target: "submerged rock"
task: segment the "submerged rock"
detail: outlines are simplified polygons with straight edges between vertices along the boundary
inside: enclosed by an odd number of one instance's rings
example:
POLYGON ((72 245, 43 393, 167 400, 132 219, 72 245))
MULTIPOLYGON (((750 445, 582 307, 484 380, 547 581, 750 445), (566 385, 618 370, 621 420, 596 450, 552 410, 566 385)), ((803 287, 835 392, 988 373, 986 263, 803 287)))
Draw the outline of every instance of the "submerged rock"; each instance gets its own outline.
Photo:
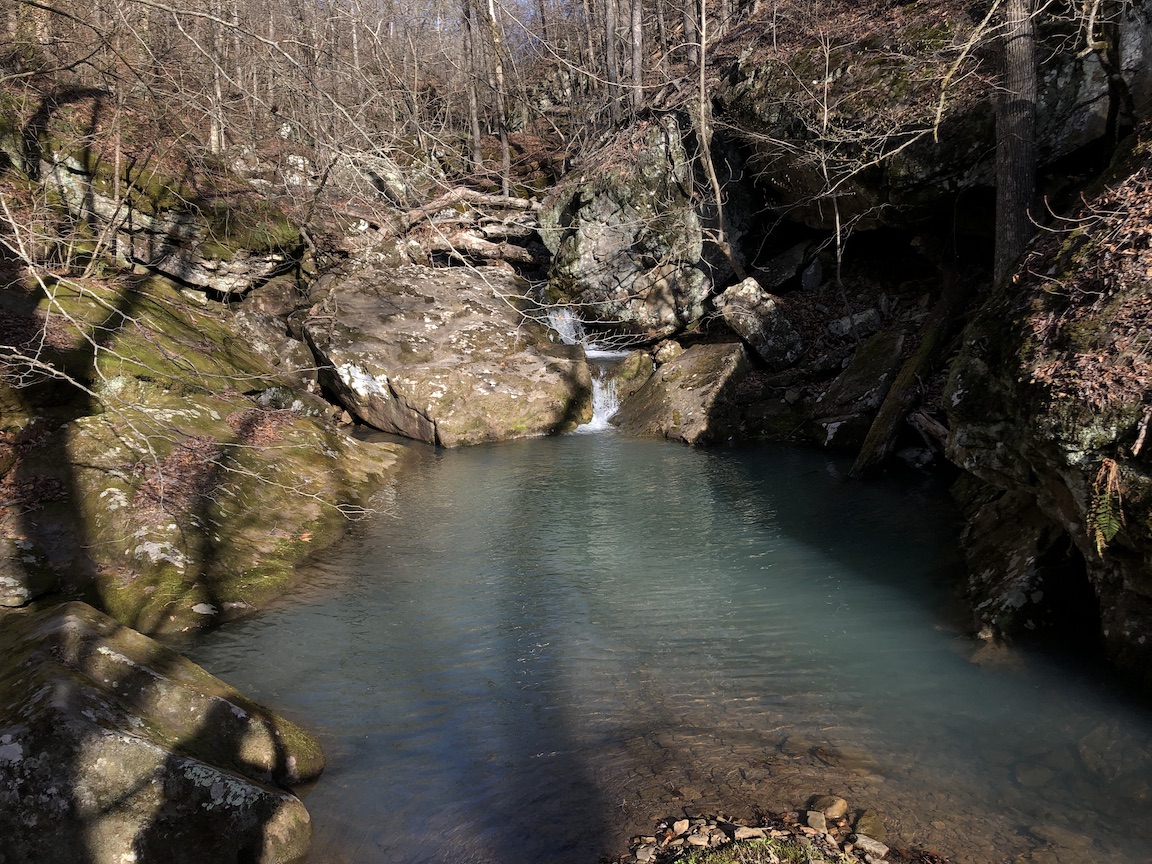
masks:
POLYGON ((545 328, 518 311, 526 287, 505 270, 494 268, 432 270, 418 267, 383 270, 367 255, 341 278, 333 281, 326 297, 314 307, 305 325, 306 336, 323 365, 321 378, 348 410, 377 429, 448 447, 568 431, 590 417, 591 378, 581 347, 550 342, 545 328))
POLYGON ((737 343, 718 343, 692 346, 658 368, 644 386, 622 405, 611 422, 622 430, 633 435, 676 439, 692 445, 707 443, 725 438, 733 427, 734 417, 726 398, 731 388, 750 367, 744 347, 737 343))
POLYGON ((119 624, 86 604, 75 602, 37 614, 7 613, 0 635, 0 831, 5 838, 0 860, 100 864, 155 861, 198 863, 209 861, 289 862, 305 854, 311 834, 310 818, 298 798, 280 788, 316 778, 324 767, 320 748, 304 731, 245 698, 180 655, 119 624))

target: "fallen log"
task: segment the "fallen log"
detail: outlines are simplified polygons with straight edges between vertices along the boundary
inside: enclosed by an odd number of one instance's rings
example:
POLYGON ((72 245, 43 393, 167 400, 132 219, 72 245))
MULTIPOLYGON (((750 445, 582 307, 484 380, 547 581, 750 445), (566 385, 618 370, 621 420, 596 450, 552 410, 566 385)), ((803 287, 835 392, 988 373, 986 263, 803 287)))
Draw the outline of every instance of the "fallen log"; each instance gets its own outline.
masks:
POLYGON ((916 403, 920 379, 925 376, 939 349, 944 345, 953 325, 967 298, 966 284, 946 273, 943 292, 921 329, 918 347, 906 361, 890 387, 870 428, 859 453, 849 473, 849 478, 860 479, 868 475, 887 459, 893 450, 900 426, 916 403))
POLYGON ((494 243, 469 232, 459 232, 448 235, 440 234, 420 243, 427 252, 448 254, 462 260, 468 258, 478 258, 524 264, 534 264, 539 263, 529 249, 509 243, 494 243))

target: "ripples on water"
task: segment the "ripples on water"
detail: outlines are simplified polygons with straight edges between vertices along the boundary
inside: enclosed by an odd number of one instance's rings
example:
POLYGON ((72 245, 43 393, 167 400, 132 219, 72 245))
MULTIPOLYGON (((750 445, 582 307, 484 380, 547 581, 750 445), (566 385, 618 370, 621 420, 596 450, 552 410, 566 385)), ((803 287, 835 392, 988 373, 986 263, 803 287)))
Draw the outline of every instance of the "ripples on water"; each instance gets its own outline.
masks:
POLYGON ((940 625, 938 610, 948 593, 944 572, 955 563, 952 512, 939 492, 913 482, 850 483, 841 464, 820 453, 789 450, 696 450, 605 434, 417 454, 399 481, 390 511, 366 524, 310 574, 308 584, 276 609, 213 634, 193 655, 207 668, 318 733, 330 767, 306 802, 314 820, 314 862, 587 863, 625 851, 627 837, 684 808, 735 815, 795 808, 812 794, 832 791, 880 812, 901 843, 926 845, 966 863, 991 864, 1050 843, 1055 855, 1036 862, 1146 861, 1152 833, 1142 816, 1152 778, 1147 717, 1042 661, 984 669, 968 661, 974 647, 940 625))

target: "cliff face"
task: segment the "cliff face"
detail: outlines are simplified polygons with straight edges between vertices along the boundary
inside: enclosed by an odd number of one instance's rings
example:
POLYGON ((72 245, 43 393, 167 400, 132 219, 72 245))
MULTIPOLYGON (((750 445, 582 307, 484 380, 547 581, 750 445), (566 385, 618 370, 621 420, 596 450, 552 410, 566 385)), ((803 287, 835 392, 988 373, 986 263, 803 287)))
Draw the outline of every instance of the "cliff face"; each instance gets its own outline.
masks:
POLYGON ((1118 665, 1152 684, 1152 481, 1147 434, 1152 412, 1152 242, 1152 149, 1146 134, 1107 182, 1076 212, 1039 238, 1014 279, 989 299, 965 333, 964 346, 953 365, 945 401, 950 420, 949 457, 987 486, 968 495, 969 524, 964 540, 971 570, 969 587, 979 621, 1004 635, 1016 635, 1047 626, 1074 626, 1086 633, 1096 630, 1107 654, 1118 665))

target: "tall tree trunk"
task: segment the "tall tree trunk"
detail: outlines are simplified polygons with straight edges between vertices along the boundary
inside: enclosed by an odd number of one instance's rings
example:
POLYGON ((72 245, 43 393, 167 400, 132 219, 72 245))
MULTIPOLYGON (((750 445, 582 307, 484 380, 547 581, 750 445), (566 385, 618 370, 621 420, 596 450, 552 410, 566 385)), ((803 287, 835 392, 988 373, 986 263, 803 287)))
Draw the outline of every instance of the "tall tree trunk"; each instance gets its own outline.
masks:
POLYGON ((480 62, 475 29, 475 16, 472 7, 472 0, 463 0, 462 5, 464 24, 468 109, 469 130, 471 137, 471 158, 474 170, 478 172, 482 169, 483 159, 481 145, 481 135, 477 89, 476 83, 479 77, 480 62))
POLYGON ((632 107, 634 112, 638 113, 643 106, 643 51, 644 47, 643 28, 643 0, 631 0, 631 25, 632 107))
POLYGON ((1007 0, 1004 13, 1004 33, 1002 39, 1002 70, 996 102, 997 154, 997 193, 994 277, 998 283, 1010 275, 1034 232, 1030 211, 1034 198, 1036 166, 1035 119, 1037 95, 1035 28, 1032 0, 1007 0))
POLYGON ((605 76, 610 107, 610 114, 613 122, 619 122, 619 63, 617 51, 616 33, 617 25, 617 0, 605 0, 604 4, 605 10, 605 57, 606 69, 605 76))
POLYGON ((506 90, 502 54, 502 41, 495 9, 495 0, 488 0, 487 5, 488 22, 490 31, 497 114, 498 130, 501 152, 501 179, 502 193, 507 197, 510 193, 510 147, 508 137, 508 123, 506 101, 506 90))

